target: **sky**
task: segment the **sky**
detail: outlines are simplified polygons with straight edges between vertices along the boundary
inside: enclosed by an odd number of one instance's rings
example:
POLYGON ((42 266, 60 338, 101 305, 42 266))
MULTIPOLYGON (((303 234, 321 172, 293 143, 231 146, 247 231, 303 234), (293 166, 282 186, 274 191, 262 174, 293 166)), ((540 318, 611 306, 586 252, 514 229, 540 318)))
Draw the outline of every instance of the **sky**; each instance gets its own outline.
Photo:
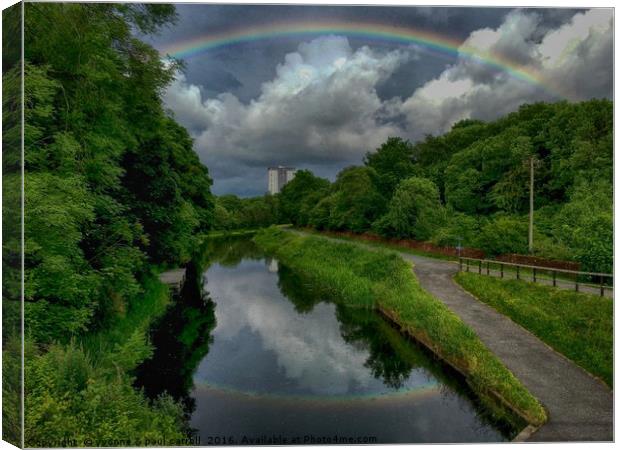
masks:
POLYGON ((426 7, 178 4, 178 23, 146 38, 163 56, 170 55, 183 59, 185 65, 163 95, 166 108, 192 134, 195 149, 214 180, 213 191, 216 195, 235 194, 244 197, 262 195, 267 191, 267 166, 284 165, 309 170, 332 181, 343 167, 361 164, 366 153, 376 149, 391 136, 399 136, 413 142, 448 131, 455 122, 469 118, 488 121, 514 111, 522 104, 540 101, 577 101, 595 98, 613 98, 613 9, 519 9, 480 7, 426 7), (451 52, 434 46, 432 41, 386 39, 371 31, 393 26, 419 37, 431 34, 454 47, 451 52), (192 52, 186 42, 210 43, 215 36, 240 36, 234 41, 192 52), (269 33, 280 26, 295 30, 299 23, 310 24, 316 32, 279 34, 269 33), (265 31, 261 38, 249 39, 243 36, 256 29, 265 31), (323 24, 337 24, 323 32, 323 24))

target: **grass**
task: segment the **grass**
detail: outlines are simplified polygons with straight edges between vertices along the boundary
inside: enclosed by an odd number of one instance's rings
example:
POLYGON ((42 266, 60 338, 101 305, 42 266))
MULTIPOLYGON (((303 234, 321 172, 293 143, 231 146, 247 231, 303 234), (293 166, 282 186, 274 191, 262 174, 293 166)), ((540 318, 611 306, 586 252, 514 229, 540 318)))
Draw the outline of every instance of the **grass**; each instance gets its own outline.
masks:
POLYGON ((605 382, 609 387, 613 386, 613 301, 608 298, 549 287, 518 280, 505 280, 463 272, 456 275, 456 281, 472 294, 533 333, 550 346, 605 382))
POLYGON ((345 241, 361 243, 368 246, 390 250, 395 250, 400 252, 407 253, 418 256, 422 256, 437 259, 451 261, 458 261, 458 257, 449 256, 406 247, 393 243, 367 240, 362 237, 358 237, 338 235, 331 236, 329 232, 320 231, 310 228, 302 228, 298 230, 308 234, 320 236, 326 236, 345 241))
MULTIPOLYGON (((202 235, 202 239, 214 238, 223 237, 234 237, 251 236, 257 233, 257 232, 263 228, 254 228, 250 229, 224 230, 214 230, 209 232, 202 235)), ((290 224, 280 224, 278 225, 271 225, 274 227, 281 228, 286 227, 290 227, 290 224)))
POLYGON ((255 234, 259 229, 248 229, 246 230, 218 230, 212 231, 204 235, 205 239, 211 238, 224 237, 233 237, 250 236, 255 234))
MULTIPOLYGON (((362 236, 359 237, 338 235, 331 236, 330 232, 320 231, 310 228, 301 228, 298 230, 308 234, 320 236, 326 236, 345 241, 362 243, 364 245, 407 253, 409 254, 447 261, 458 262, 459 258, 455 256, 451 256, 410 248, 394 243, 365 240, 362 236)), ((542 279, 552 280, 551 268, 538 269, 537 278, 542 279)), ((516 278, 516 268, 505 264, 504 269, 505 275, 516 278)), ((572 276, 558 272, 556 278, 559 281, 575 282, 572 276)), ((530 269, 520 268, 520 278, 532 278, 532 272, 530 269)), ((491 270, 498 273, 501 261, 495 261, 491 258, 486 258, 491 261, 491 270)), ((470 260, 470 270, 473 272, 478 271, 478 263, 470 260)), ((589 285, 597 287, 597 285, 584 281, 580 281, 580 285, 584 286, 589 285)), ((486 272, 486 265, 483 263, 482 272, 486 272)), ((465 260, 463 264, 465 267, 465 260)))
POLYGON ((402 330, 420 341, 448 363, 466 375, 469 384, 485 399, 490 392, 509 405, 531 424, 538 425, 545 422, 546 414, 539 402, 531 395, 519 381, 478 338, 476 334, 442 303, 422 289, 409 264, 395 253, 381 250, 375 251, 354 244, 340 243, 313 236, 301 236, 291 232, 270 228, 257 233, 254 239, 263 249, 273 253, 284 263, 327 293, 335 301, 353 306, 377 309, 399 324, 402 330))

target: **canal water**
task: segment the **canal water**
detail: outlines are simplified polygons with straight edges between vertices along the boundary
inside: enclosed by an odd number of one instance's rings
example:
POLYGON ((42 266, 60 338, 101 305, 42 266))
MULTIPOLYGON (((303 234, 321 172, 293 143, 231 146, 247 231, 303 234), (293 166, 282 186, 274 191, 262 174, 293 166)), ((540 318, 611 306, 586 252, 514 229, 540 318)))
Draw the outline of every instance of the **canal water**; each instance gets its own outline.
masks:
POLYGON ((223 444, 412 443, 506 441, 516 431, 489 418, 459 375, 400 333, 373 311, 345 307, 323 300, 320 294, 285 266, 264 254, 248 239, 222 239, 208 243, 201 261, 192 263, 188 269, 188 281, 180 296, 153 331, 154 357, 139 367, 136 383, 153 399, 165 391, 183 404, 189 429, 200 437, 200 445, 223 444))

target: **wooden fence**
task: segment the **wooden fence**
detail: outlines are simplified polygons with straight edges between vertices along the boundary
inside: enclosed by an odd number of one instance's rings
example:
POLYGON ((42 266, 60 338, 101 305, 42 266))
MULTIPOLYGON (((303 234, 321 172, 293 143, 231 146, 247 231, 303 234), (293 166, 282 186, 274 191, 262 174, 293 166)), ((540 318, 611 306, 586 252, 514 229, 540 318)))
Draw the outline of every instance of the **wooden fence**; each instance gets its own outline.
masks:
POLYGON ((563 285, 570 284, 574 284, 575 291, 579 292, 580 286, 597 289, 602 297, 606 290, 613 290, 613 274, 588 272, 523 264, 512 263, 503 261, 492 260, 463 257, 459 257, 459 271, 465 271, 467 272, 476 271, 480 274, 490 275, 494 272, 499 272, 499 277, 503 279, 506 271, 514 271, 516 274, 516 279, 526 279, 530 277, 532 282, 538 282, 542 279, 547 279, 555 288, 559 284, 563 285), (550 274, 550 278, 545 277, 544 274, 550 274))

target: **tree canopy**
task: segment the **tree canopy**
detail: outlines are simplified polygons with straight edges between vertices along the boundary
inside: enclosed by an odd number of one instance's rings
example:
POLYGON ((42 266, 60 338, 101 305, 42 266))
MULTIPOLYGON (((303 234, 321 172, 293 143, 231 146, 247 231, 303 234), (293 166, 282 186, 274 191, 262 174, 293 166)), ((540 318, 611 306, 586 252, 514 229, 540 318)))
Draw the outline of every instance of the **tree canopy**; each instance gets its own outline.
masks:
POLYGON ((175 19, 174 7, 167 5, 91 4, 55 4, 33 3, 26 6, 25 23, 25 146, 27 323, 35 338, 47 340, 64 340, 95 325, 96 317, 103 317, 111 295, 126 302, 140 290, 138 278, 148 263, 175 263, 188 260, 196 233, 212 227, 214 203, 210 193, 211 179, 195 153, 188 132, 165 113, 160 97, 161 92, 171 80, 178 64, 164 64, 156 50, 134 37, 132 29, 151 32, 175 19))
MULTIPOLYGON (((176 20, 175 6, 159 4, 82 3, 26 3, 24 43, 25 328, 29 357, 26 369, 26 446, 35 446, 41 440, 67 436, 103 436, 111 430, 117 433, 151 435, 180 434, 179 408, 165 399, 153 405, 131 386, 130 370, 151 351, 144 332, 133 335, 115 349, 117 367, 112 375, 93 363, 100 355, 87 355, 74 341, 104 329, 140 305, 153 266, 182 264, 189 259, 199 234, 214 226, 214 202, 208 170, 199 160, 188 132, 171 118, 162 105, 161 94, 181 67, 176 61, 164 62, 156 50, 136 37, 136 31, 149 34, 176 20), (97 424, 90 423, 94 410, 102 411, 97 424)), ((7 175, 7 193, 13 201, 19 194, 11 189, 19 179, 19 133, 20 67, 13 54, 3 57, 3 116, 7 118, 2 139, 10 150, 3 153, 3 169, 7 175)), ((19 255, 20 241, 14 236, 3 241, 3 260, 8 261, 19 255)), ((5 299, 19 299, 19 283, 5 284, 5 299)), ((18 280, 19 267, 9 263, 7 280, 18 280)))
POLYGON ((578 103, 539 103, 522 106, 519 110, 492 122, 464 120, 455 124, 450 131, 440 136, 429 136, 414 144, 397 137, 391 137, 374 151, 366 154, 363 166, 347 167, 339 173, 335 182, 330 184, 307 171, 284 188, 280 198, 284 220, 303 226, 311 226, 321 229, 379 233, 388 237, 412 238, 449 246, 463 245, 483 249, 491 256, 503 253, 527 253, 527 217, 529 210, 530 162, 534 163, 535 176, 534 253, 540 257, 578 260, 584 270, 610 272, 612 267, 612 206, 613 136, 612 103, 607 100, 591 100, 578 103), (587 204, 595 205, 587 211, 587 204))

